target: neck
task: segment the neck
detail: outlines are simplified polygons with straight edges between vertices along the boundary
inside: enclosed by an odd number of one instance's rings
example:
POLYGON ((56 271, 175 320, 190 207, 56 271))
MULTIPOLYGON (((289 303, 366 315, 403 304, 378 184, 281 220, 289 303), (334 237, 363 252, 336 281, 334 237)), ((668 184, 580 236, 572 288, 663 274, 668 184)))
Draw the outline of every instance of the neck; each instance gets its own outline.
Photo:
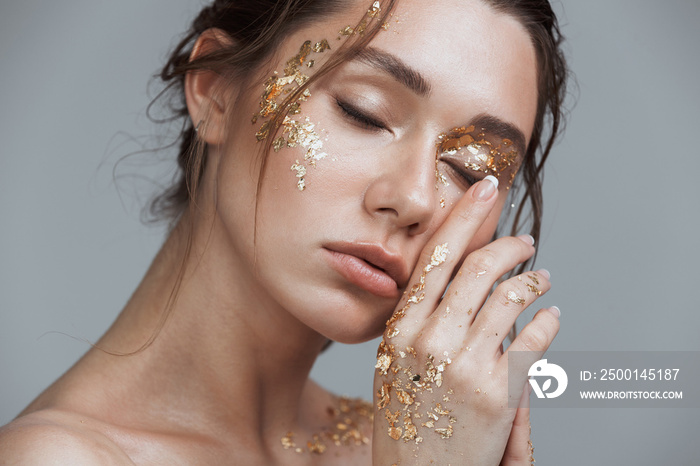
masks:
MULTIPOLYGON (((246 425, 250 431, 264 431, 270 426, 286 426, 290 428, 303 424, 303 405, 309 391, 308 374, 326 339, 290 314, 261 287, 255 276, 239 266, 241 257, 222 257, 221 251, 234 251, 217 232, 215 227, 193 233, 191 248, 186 247, 188 218, 184 218, 163 246, 141 284, 116 322, 99 343, 100 347, 116 352, 134 352, 155 335, 152 344, 135 355, 119 360, 133 374, 134 363, 138 366, 137 372, 143 376, 130 378, 139 389, 151 386, 160 406, 174 399, 184 413, 192 413, 194 403, 197 412, 217 421, 216 429, 229 425, 246 425), (179 285, 177 273, 184 269, 179 285), (149 382, 144 385, 144 376, 149 382)), ((136 387, 124 386, 124 394, 136 387)))

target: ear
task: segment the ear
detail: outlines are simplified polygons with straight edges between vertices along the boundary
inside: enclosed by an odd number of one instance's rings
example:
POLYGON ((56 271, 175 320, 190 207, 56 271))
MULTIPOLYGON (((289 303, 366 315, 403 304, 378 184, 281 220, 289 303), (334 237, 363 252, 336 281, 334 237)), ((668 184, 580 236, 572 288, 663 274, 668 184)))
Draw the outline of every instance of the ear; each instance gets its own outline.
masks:
MULTIPOLYGON (((225 88, 225 79, 215 72, 207 69, 203 70, 191 71, 186 74, 184 87, 187 107, 189 114, 194 126, 198 129, 199 138, 208 144, 217 145, 224 143, 225 133, 225 121, 227 113, 227 105, 230 101, 231 89, 225 88)), ((190 56, 190 61, 204 56, 231 45, 231 40, 223 31, 216 29, 208 29, 201 34, 195 43, 190 56)))

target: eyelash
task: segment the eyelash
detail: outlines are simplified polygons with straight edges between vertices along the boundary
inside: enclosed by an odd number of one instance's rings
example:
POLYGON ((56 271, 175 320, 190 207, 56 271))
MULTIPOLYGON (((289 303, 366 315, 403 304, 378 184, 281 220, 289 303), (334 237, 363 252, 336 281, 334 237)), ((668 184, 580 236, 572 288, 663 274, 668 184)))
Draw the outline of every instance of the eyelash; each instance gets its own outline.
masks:
MULTIPOLYGON (((372 130, 385 130, 386 126, 381 122, 364 113, 360 110, 348 103, 336 98, 336 102, 338 106, 345 115, 347 117, 365 129, 372 130)), ((448 169, 457 177, 467 183, 468 187, 481 180, 472 176, 460 167, 455 167, 452 163, 445 161, 448 169)))
POLYGON ((445 161, 447 167, 451 172, 462 180, 467 183, 467 188, 481 180, 479 179, 469 174, 469 173, 462 169, 454 166, 454 164, 449 162, 445 161))
POLYGON ((349 104, 338 99, 336 99, 336 103, 345 115, 347 117, 352 120, 364 129, 373 130, 385 130, 386 126, 380 121, 375 119, 349 104))

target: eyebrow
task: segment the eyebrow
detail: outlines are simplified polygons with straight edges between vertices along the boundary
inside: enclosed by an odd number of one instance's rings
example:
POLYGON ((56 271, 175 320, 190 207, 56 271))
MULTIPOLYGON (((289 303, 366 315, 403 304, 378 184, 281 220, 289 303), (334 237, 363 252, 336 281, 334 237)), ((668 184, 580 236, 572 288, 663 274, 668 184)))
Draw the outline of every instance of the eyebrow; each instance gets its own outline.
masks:
MULTIPOLYGON (((427 96, 431 91, 431 86, 428 80, 422 76, 420 72, 411 67, 395 55, 372 47, 366 47, 357 53, 354 59, 386 72, 399 82, 420 96, 427 96)), ((519 153, 524 156, 526 148, 526 138, 523 132, 514 125, 506 122, 494 116, 486 114, 480 114, 470 124, 480 128, 485 131, 496 135, 504 139, 511 139, 519 153)))
POLYGON ((407 87, 420 96, 424 96, 430 93, 431 87, 429 83, 421 74, 394 55, 377 49, 372 47, 367 47, 357 53, 355 59, 359 61, 379 69, 389 74, 400 83, 407 87))
POLYGON ((523 132, 514 125, 506 122, 494 116, 486 114, 480 114, 470 124, 480 129, 485 132, 491 133, 503 139, 508 139, 512 141, 520 155, 524 157, 526 149, 526 138, 523 132))

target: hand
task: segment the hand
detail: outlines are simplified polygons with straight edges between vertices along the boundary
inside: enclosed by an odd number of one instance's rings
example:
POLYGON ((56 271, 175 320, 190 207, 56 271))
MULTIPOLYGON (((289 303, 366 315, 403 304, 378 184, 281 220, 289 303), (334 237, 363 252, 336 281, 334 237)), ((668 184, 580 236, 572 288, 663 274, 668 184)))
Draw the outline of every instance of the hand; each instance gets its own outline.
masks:
POLYGON ((555 310, 541 309, 503 354, 502 343, 519 314, 538 297, 550 289, 549 275, 547 271, 528 272, 504 281, 489 295, 494 283, 511 269, 530 258, 535 252, 530 236, 501 238, 469 254, 461 265, 463 253, 495 204, 497 195, 486 180, 473 185, 423 250, 407 291, 388 323, 378 354, 375 388, 377 410, 374 423, 373 455, 375 464, 428 464, 431 460, 439 464, 497 465, 502 461, 511 432, 518 437, 522 437, 522 428, 513 428, 517 408, 509 406, 508 377, 515 377, 521 391, 527 380, 527 367, 508 373, 508 352, 525 351, 532 363, 540 359, 559 329, 558 315, 555 310))
POLYGON ((531 440, 531 428, 529 420, 529 405, 530 387, 526 383, 513 423, 513 425, 500 466, 531 466, 535 461, 533 456, 534 450, 531 440))

